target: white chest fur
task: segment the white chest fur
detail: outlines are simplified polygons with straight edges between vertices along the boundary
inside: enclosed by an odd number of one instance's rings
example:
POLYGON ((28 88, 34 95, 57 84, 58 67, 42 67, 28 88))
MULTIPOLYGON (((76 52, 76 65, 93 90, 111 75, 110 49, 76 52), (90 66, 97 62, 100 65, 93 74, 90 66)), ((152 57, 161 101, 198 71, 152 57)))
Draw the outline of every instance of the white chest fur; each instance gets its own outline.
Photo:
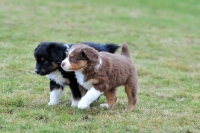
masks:
POLYGON ((65 77, 64 79, 60 71, 58 70, 55 71, 51 73, 46 76, 48 79, 53 80, 58 84, 64 86, 66 82, 66 81, 65 77))
POLYGON ((82 71, 75 71, 75 73, 78 83, 84 87, 85 89, 90 90, 92 87, 92 82, 90 80, 86 82, 84 80, 84 74, 83 76, 82 71))

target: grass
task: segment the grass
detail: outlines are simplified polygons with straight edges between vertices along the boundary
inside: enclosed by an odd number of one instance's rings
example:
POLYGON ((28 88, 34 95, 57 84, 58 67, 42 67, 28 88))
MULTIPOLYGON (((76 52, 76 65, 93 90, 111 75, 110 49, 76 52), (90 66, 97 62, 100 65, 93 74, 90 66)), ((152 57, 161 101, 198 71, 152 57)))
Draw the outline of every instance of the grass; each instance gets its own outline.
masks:
POLYGON ((144 132, 151 133, 170 132, 177 133, 181 132, 192 133, 200 132, 200 69, 200 58, 199 54, 200 48, 200 37, 199 22, 200 2, 196 0, 185 1, 181 0, 169 0, 165 1, 157 0, 141 0, 135 1, 129 0, 105 1, 107 0, 95 1, 89 0, 81 1, 59 0, 55 1, 51 0, 37 0, 31 1, 17 0, 13 1, 9 0, 0 0, 0 8, 0 81, 0 132, 107 132, 144 132), (132 58, 137 66, 139 79, 139 92, 138 96, 139 100, 137 105, 133 112, 129 113, 124 110, 127 104, 127 98, 122 87, 118 89, 118 100, 115 105, 114 109, 110 110, 98 108, 99 104, 105 101, 104 97, 93 103, 90 109, 82 110, 70 107, 70 93, 67 87, 58 106, 50 107, 47 106, 49 98, 49 82, 45 77, 37 76, 34 72, 35 61, 33 55, 34 48, 42 41, 53 41, 71 43, 83 41, 102 42, 100 43, 111 42, 116 43, 121 45, 122 42, 128 42, 132 58))

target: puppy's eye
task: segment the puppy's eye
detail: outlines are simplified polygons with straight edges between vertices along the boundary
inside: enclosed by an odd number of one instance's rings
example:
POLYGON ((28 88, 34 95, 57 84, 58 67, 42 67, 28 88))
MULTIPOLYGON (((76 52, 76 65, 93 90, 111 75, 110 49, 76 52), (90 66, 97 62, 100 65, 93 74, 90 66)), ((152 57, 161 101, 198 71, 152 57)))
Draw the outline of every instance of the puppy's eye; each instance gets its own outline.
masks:
POLYGON ((72 61, 75 61, 76 60, 75 57, 70 57, 71 62, 72 61))
POLYGON ((42 62, 45 64, 46 64, 49 62, 47 61, 42 62))

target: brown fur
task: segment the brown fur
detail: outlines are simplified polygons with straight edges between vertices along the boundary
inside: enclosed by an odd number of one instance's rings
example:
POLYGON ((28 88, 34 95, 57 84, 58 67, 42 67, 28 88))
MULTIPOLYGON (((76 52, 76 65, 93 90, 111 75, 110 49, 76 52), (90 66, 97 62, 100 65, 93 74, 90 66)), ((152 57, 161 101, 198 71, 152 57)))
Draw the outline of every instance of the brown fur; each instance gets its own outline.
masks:
POLYGON ((79 85, 79 89, 81 93, 81 96, 86 96, 84 95, 88 92, 87 91, 83 86, 79 85))
POLYGON ((49 69, 53 71, 54 70, 58 67, 58 66, 59 65, 54 62, 52 62, 52 67, 49 69))
POLYGON ((71 48, 75 48, 69 56, 71 55, 75 56, 76 60, 77 61, 71 61, 70 59, 70 63, 73 64, 71 70, 79 70, 75 68, 82 68, 83 70, 82 72, 85 78, 85 83, 89 80, 93 80, 94 81, 92 85, 95 89, 100 91, 103 92, 106 97, 106 102, 110 108, 113 107, 113 106, 117 99, 115 93, 115 88, 120 87, 118 86, 124 85, 125 87, 125 91, 127 94, 128 99, 128 103, 127 110, 132 111, 137 101, 137 72, 135 66, 131 60, 130 58, 130 54, 128 50, 128 46, 125 42, 122 47, 121 55, 117 54, 112 54, 105 52, 98 52, 94 49, 85 45, 79 44, 80 45, 75 45, 71 48), (81 65, 81 67, 79 62, 83 61, 88 63, 84 64, 86 65, 81 65), (102 64, 98 64, 100 59, 102 60, 102 64))

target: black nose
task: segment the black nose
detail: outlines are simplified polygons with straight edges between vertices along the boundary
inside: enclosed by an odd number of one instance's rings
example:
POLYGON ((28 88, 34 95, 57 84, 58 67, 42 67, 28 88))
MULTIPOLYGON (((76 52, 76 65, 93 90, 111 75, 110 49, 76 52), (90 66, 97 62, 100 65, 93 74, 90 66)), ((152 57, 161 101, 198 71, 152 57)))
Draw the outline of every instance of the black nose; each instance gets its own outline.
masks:
POLYGON ((35 71, 36 74, 39 74, 40 71, 37 69, 35 71))

